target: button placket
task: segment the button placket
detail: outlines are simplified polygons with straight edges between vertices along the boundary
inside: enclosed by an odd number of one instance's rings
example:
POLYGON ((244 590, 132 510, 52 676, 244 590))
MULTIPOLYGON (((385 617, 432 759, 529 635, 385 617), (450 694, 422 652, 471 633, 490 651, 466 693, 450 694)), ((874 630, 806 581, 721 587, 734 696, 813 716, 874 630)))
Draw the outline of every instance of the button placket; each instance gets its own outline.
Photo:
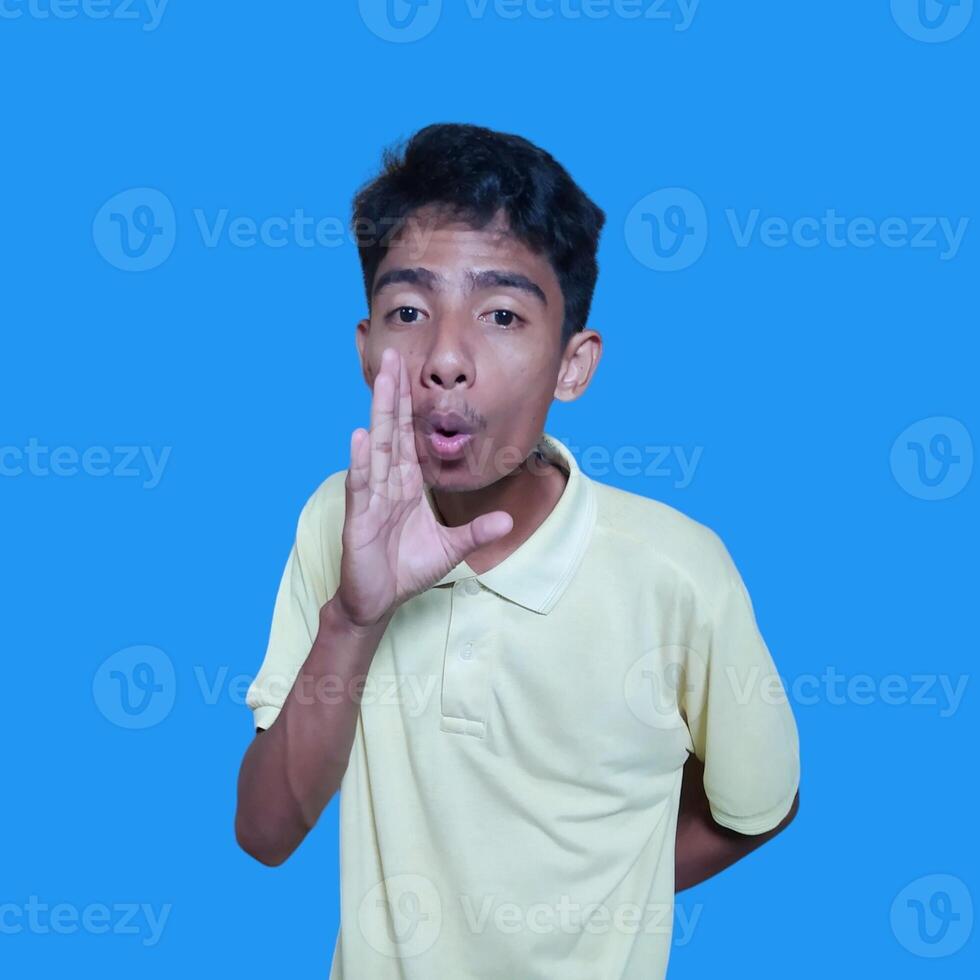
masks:
POLYGON ((444 654, 442 696, 441 700, 442 720, 441 727, 443 731, 482 737, 485 733, 486 712, 489 699, 489 668, 488 649, 484 639, 485 629, 480 616, 485 616, 483 588, 475 578, 458 581, 453 588, 449 629, 444 654))

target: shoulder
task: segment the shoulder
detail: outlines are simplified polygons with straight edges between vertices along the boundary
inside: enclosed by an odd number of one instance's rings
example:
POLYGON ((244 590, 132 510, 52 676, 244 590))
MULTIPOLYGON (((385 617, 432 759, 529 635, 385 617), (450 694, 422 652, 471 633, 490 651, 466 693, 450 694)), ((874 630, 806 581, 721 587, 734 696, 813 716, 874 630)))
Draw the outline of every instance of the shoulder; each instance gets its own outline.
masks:
POLYGON ((303 506, 298 519, 297 538, 301 544, 326 546, 334 541, 339 542, 345 516, 346 504, 345 481, 348 472, 346 468, 334 472, 327 476, 310 495, 303 506))
POLYGON ((738 580, 738 573, 730 553, 719 534, 708 525, 661 501, 593 480, 597 503, 597 532, 624 563, 642 573, 661 574, 666 573, 686 582, 712 605, 738 580))
POLYGON ((327 476, 316 488, 308 498, 303 509, 304 513, 308 512, 312 515, 320 515, 335 509, 345 507, 345 483, 348 470, 346 468, 334 472, 327 476))

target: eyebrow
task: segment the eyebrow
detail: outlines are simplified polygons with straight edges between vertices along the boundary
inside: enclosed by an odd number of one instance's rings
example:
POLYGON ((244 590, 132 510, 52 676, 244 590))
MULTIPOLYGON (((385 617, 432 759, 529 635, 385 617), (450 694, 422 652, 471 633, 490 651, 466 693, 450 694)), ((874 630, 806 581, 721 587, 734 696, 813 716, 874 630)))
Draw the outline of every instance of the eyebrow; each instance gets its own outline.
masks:
MULTIPOLYGON (((469 270, 467 276, 471 292, 491 288, 514 288, 525 292, 537 298, 544 306, 548 305, 545 293, 539 285, 523 274, 511 271, 497 270, 488 270, 477 272, 469 270)), ((447 283, 446 278, 423 267, 414 268, 395 268, 383 273, 376 281, 371 295, 376 296, 387 286, 400 283, 415 285, 434 291, 444 288, 447 283)))

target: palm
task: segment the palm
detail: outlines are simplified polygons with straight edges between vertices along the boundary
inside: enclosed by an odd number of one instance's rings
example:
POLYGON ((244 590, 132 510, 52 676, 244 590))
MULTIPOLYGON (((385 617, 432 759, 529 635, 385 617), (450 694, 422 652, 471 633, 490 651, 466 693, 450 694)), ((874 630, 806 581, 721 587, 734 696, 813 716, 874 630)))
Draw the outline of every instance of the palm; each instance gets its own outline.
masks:
POLYGON ((347 481, 347 513, 344 526, 340 589, 345 607, 358 621, 375 622, 390 609, 434 584, 474 549, 507 533, 512 528, 511 516, 500 510, 483 515, 466 525, 450 528, 438 523, 424 492, 423 473, 416 454, 410 382, 405 363, 398 353, 385 351, 375 384, 371 412, 371 430, 366 439, 359 428, 351 437, 351 461, 347 481))

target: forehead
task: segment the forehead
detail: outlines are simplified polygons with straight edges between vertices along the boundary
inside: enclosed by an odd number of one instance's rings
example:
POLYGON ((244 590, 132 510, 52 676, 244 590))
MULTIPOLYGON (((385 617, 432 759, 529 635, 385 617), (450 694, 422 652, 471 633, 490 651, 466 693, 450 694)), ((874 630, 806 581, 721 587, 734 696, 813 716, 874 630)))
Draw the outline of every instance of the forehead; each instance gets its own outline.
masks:
POLYGON ((386 253, 378 269, 379 274, 393 267, 426 267, 451 280, 461 279, 469 272, 484 269, 506 269, 523 273, 539 284, 549 296, 560 297, 560 287, 553 269, 546 256, 535 252, 510 231, 505 214, 501 212, 483 228, 477 229, 461 219, 432 208, 425 208, 408 215, 399 229, 390 239, 386 253))

